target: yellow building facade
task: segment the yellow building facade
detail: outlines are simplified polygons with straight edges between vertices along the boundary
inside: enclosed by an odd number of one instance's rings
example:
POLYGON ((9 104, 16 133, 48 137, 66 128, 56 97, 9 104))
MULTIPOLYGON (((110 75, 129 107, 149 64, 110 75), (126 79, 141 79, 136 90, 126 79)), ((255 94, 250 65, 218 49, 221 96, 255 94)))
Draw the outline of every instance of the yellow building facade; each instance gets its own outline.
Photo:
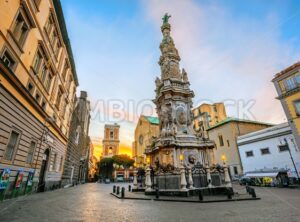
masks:
POLYGON ((291 128, 296 141, 297 146, 300 147, 300 62, 298 62, 276 74, 273 80, 272 80, 274 84, 277 91, 278 95, 277 99, 279 99, 281 103, 285 113, 287 117, 288 122, 291 128))
POLYGON ((271 124, 253 121, 234 118, 226 118, 225 120, 221 121, 213 126, 207 129, 209 139, 215 141, 215 147, 213 150, 214 154, 214 158, 213 163, 216 164, 221 164, 225 161, 229 168, 230 173, 232 177, 237 176, 243 174, 243 170, 239 153, 237 143, 237 137, 245 134, 263 129, 272 126, 271 124))
POLYGON ((135 129, 134 137, 134 141, 132 147, 132 157, 138 165, 146 163, 145 149, 149 146, 151 146, 152 139, 153 137, 157 137, 159 134, 159 119, 156 117, 147 116, 141 115, 135 129))
POLYGON ((207 129, 213 126, 219 122, 225 120, 227 117, 226 110, 224 104, 225 103, 218 103, 208 104, 204 103, 199 106, 195 108, 192 110, 193 114, 193 122, 195 131, 200 132, 198 131, 203 131, 204 135, 204 137, 207 137, 207 129))
POLYGON ((40 191, 59 186, 66 152, 66 146, 69 134, 70 119, 74 106, 76 89, 78 82, 71 48, 60 2, 59 0, 11 0, 9 1, 0 1, 0 110, 0 170, 9 169, 11 173, 10 180, 13 184, 15 178, 20 174, 24 174, 23 183, 26 183, 29 173, 34 171, 35 175, 33 181, 40 191))

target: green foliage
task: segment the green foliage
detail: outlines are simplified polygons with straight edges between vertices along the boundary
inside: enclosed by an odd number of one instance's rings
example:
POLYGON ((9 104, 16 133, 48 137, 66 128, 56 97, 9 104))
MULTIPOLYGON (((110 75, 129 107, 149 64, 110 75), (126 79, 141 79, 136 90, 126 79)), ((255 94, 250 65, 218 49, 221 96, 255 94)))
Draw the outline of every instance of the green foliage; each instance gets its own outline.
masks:
POLYGON ((128 155, 123 154, 121 155, 116 155, 112 157, 114 163, 118 165, 122 165, 124 168, 128 168, 132 166, 133 166, 134 162, 135 161, 128 156, 128 155))
POLYGON ((120 155, 116 155, 112 157, 106 158, 101 159, 99 163, 98 161, 98 167, 100 171, 101 176, 105 178, 112 178, 113 168, 113 164, 116 164, 120 166, 122 165, 124 168, 128 168, 134 165, 134 160, 129 157, 128 155, 122 154, 120 155))

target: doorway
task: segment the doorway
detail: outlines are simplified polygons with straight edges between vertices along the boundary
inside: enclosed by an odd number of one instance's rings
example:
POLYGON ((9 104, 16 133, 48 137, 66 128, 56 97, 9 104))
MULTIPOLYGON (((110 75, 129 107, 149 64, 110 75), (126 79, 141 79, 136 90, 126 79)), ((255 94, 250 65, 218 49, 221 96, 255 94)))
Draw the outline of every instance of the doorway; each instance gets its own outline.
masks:
POLYGON ((38 190, 36 191, 40 192, 44 192, 45 190, 45 179, 48 163, 49 159, 49 155, 50 151, 49 149, 46 149, 43 155, 43 157, 40 173, 39 177, 38 190))

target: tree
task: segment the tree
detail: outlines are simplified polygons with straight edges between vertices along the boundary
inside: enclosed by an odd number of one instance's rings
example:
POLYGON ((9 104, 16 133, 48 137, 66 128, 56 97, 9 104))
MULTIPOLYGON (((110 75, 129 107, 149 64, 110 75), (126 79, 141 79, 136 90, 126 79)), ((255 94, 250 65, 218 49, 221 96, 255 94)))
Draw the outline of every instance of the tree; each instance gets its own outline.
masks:
POLYGON ((100 175, 104 178, 112 178, 113 166, 113 159, 111 158, 105 158, 101 159, 98 165, 99 165, 100 175))
POLYGON ((118 164, 116 165, 121 165, 125 168, 129 168, 129 167, 133 166, 134 162, 134 160, 129 157, 129 156, 125 154, 120 154, 122 155, 115 155, 112 157, 113 161, 113 163, 118 164))
POLYGON ((122 154, 120 155, 115 155, 112 157, 105 158, 101 159, 99 163, 97 164, 99 165, 100 175, 104 178, 108 178, 112 179, 113 168, 113 164, 116 164, 120 166, 122 165, 125 169, 129 168, 134 165, 134 160, 129 157, 128 155, 122 154))

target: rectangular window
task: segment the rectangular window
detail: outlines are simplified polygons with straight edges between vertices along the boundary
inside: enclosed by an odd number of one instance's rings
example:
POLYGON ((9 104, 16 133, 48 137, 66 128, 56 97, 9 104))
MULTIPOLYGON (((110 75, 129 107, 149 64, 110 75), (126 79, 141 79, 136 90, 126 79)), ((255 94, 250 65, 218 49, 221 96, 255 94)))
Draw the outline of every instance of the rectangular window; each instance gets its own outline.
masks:
POLYGON ((42 109, 45 110, 46 110, 46 103, 44 99, 43 98, 41 105, 42 109))
POLYGON ((26 38, 29 31, 29 27, 26 23, 21 13, 18 14, 20 15, 18 15, 14 25, 13 32, 14 37, 21 47, 24 43, 26 38))
POLYGON ((50 14, 47 22, 45 28, 48 34, 48 36, 51 32, 54 22, 51 14, 50 14))
POLYGON ((268 154, 270 154, 270 152, 269 148, 262 148, 261 151, 262 156, 263 155, 268 154))
POLYGON ((50 38, 50 42, 52 46, 53 47, 54 47, 58 37, 57 34, 56 30, 52 30, 54 31, 52 32, 50 38))
POLYGON ((17 147, 17 146, 19 135, 20 134, 14 131, 12 131, 7 145, 6 151, 4 157, 4 159, 8 160, 12 160, 13 158, 14 153, 17 147))
POLYGON ((286 92, 285 84, 284 86, 284 81, 279 81, 279 86, 283 94, 284 93, 286 92))
POLYGON ((246 157, 253 157, 254 156, 253 151, 246 151, 246 157))
POLYGON ((295 88, 296 88, 297 85, 294 78, 292 77, 290 77, 286 79, 285 82, 285 86, 287 90, 291 90, 295 88))
POLYGON ((9 54, 7 50, 6 50, 3 55, 2 58, 2 59, 4 63, 8 68, 13 69, 15 65, 15 62, 11 55, 9 54))
POLYGON ((46 66, 47 65, 43 65, 43 66, 40 73, 40 79, 42 83, 44 83, 48 72, 48 70, 46 66))
POLYGON ((280 152, 284 152, 289 150, 289 148, 287 144, 282 144, 284 145, 279 145, 278 147, 280 152))
POLYGON ((295 76, 295 77, 297 84, 300 84, 300 73, 297 73, 295 76))
POLYGON ((54 153, 53 165, 52 170, 55 171, 56 170, 57 158, 57 153, 54 153))
POLYGON ((230 143, 228 139, 227 142, 228 147, 230 147, 230 143))
POLYGON ((29 92, 32 96, 34 89, 34 87, 32 83, 30 81, 27 86, 28 93, 29 92))
POLYGON ((219 142, 220 146, 224 146, 224 143, 222 135, 219 135, 218 138, 219 138, 219 142))
POLYGON ((36 142, 32 141, 31 140, 30 146, 28 152, 26 163, 29 164, 33 162, 35 148, 36 146, 36 142))
POLYGON ((33 68, 35 72, 36 73, 38 74, 40 70, 43 58, 41 52, 38 50, 35 57, 33 64, 33 68))
POLYGON ((114 135, 113 136, 113 131, 110 131, 110 139, 113 139, 114 135))
POLYGON ((69 66, 67 61, 66 59, 64 66, 62 74, 62 77, 65 82, 66 79, 66 75, 69 68, 69 66))
POLYGON ((39 103, 41 98, 41 96, 39 92, 36 92, 35 96, 35 100, 39 103))
POLYGON ((56 57, 58 57, 61 46, 60 41, 59 42, 58 37, 56 43, 55 41, 54 49, 54 53, 56 57))
POLYGON ((234 174, 237 175, 238 175, 238 170, 237 166, 234 166, 233 170, 234 168, 234 174))
POLYGON ((45 81, 45 87, 48 92, 49 92, 51 85, 52 79, 52 75, 49 71, 45 81))
POLYGON ((297 116, 300 116, 300 100, 295 101, 293 102, 295 110, 297 116))
POLYGON ((56 102, 56 106, 59 110, 60 106, 63 93, 60 87, 57 94, 56 102))

